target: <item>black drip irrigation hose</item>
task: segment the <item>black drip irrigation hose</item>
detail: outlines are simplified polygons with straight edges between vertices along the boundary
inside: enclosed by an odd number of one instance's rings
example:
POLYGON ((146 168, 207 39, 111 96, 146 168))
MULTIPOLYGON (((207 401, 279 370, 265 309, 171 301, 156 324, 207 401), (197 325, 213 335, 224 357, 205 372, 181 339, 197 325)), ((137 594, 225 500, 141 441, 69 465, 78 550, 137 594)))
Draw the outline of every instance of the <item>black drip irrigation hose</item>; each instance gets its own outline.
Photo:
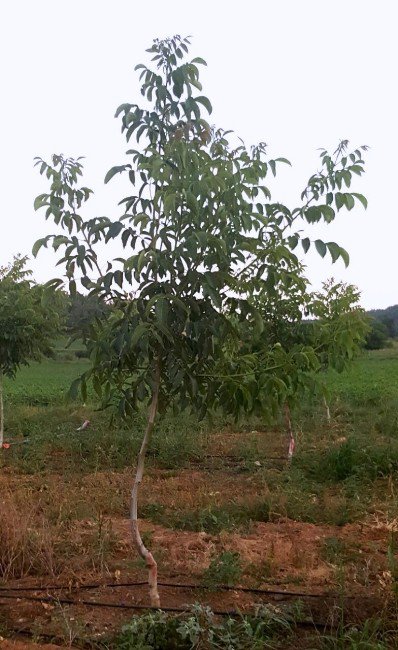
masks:
POLYGON ((38 586, 40 585, 25 587, 21 586, 13 587, 0 586, 0 593, 4 591, 18 592, 21 591, 44 591, 48 592, 53 591, 66 591, 70 592, 76 590, 108 588, 109 587, 140 586, 148 585, 148 581, 136 581, 138 582, 114 583, 100 583, 86 584, 64 585, 50 585, 38 586))
MULTIPOLYGON (((190 584, 158 581, 158 586, 179 589, 222 591, 232 591, 262 595, 271 595, 304 598, 341 598, 341 594, 334 592, 327 592, 321 593, 290 591, 282 590, 253 588, 247 587, 226 585, 222 584, 213 586, 197 584, 190 584)), ((22 587, 24 586, 10 587, 0 586, 0 598, 3 592, 22 592, 43 591, 47 592, 56 591, 65 591, 70 592, 74 591, 126 587, 138 587, 147 585, 148 581, 139 581, 135 582, 99 583, 71 585, 51 585, 22 587)), ((361 595, 360 598, 365 599, 373 599, 374 595, 361 595)), ((356 598, 360 597, 357 595, 344 595, 344 599, 356 598)))
MULTIPOLYGON (((30 602, 49 603, 57 605, 68 605, 105 608, 120 609, 135 611, 159 611, 167 613, 186 614, 193 613, 189 607, 155 607, 147 605, 135 605, 124 603, 111 603, 98 601, 75 600, 66 598, 5 595, 1 594, 0 599, 15 600, 22 600, 30 602)), ((301 627, 323 629, 330 627, 330 623, 317 621, 310 619, 305 620, 299 620, 294 622, 295 627, 301 627)), ((242 612, 234 609, 230 610, 211 610, 215 616, 238 618, 242 616, 242 612)))
MULTIPOLYGON (((186 607, 163 607, 159 608, 146 605, 136 605, 125 603, 111 603, 100 601, 76 600, 65 598, 59 598, 51 596, 44 597, 12 595, 1 594, 0 599, 21 600, 32 602, 41 602, 58 604, 63 605, 63 604, 79 606, 97 607, 132 610, 142 611, 146 610, 155 611, 161 611, 173 613, 188 613, 192 610, 186 607)), ((239 612, 236 610, 212 610, 213 614, 223 616, 238 616, 239 612)))

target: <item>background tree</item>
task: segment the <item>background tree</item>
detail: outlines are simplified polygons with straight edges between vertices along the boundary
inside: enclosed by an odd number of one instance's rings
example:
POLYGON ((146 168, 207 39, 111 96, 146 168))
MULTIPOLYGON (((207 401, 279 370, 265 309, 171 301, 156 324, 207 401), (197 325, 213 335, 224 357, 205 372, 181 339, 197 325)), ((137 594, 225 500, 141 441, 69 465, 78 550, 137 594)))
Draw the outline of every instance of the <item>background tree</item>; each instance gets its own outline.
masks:
POLYGON ((278 282, 269 290, 265 290, 255 297, 255 304, 261 315, 264 324, 262 332, 254 339, 251 333, 243 336, 239 350, 231 351, 235 360, 241 358, 242 348, 256 355, 258 360, 257 372, 261 373, 262 366, 273 367, 273 372, 268 381, 268 397, 264 405, 264 413, 275 419, 283 409, 289 436, 288 459, 292 456, 295 444, 292 425, 291 408, 302 403, 303 399, 312 401, 319 396, 323 396, 328 420, 330 420, 330 411, 327 403, 324 376, 328 367, 342 372, 361 350, 368 330, 368 319, 363 309, 359 307, 359 292, 354 286, 332 281, 324 282, 322 292, 311 292, 300 264, 291 260, 289 273, 279 273, 278 282))
POLYGON ((3 445, 4 437, 3 376, 14 378, 21 365, 28 365, 31 360, 39 360, 44 355, 52 355, 51 343, 56 333, 59 321, 56 311, 51 304, 51 295, 44 294, 43 288, 33 282, 29 277, 31 272, 25 269, 26 258, 17 257, 9 267, 0 267, 0 450, 3 445))
POLYGON ((370 319, 370 329, 366 337, 364 347, 369 350, 376 350, 386 348, 389 342, 389 330, 387 326, 384 322, 374 319, 370 319))
POLYGON ((85 340, 89 334, 90 329, 97 319, 102 319, 109 313, 111 306, 106 304, 98 295, 88 295, 77 292, 74 296, 70 298, 65 320, 66 331, 71 335, 85 340))
POLYGON ((314 316, 313 320, 303 324, 303 333, 304 339, 316 352, 319 364, 317 379, 317 387, 323 396, 327 420, 331 419, 326 388, 325 373, 330 367, 338 372, 343 372, 361 351, 369 331, 369 319, 359 304, 360 293, 354 285, 337 282, 332 279, 322 284, 322 291, 310 294, 306 309, 308 314, 314 316))
MULTIPOLYGON (((118 173, 125 174, 131 184, 131 194, 120 201, 124 212, 117 221, 104 217, 84 220, 79 212, 92 191, 77 184, 82 172, 82 161, 53 156, 51 165, 37 158, 40 172, 51 181, 50 191, 37 197, 34 205, 62 228, 62 234, 49 235, 35 243, 34 253, 51 242, 55 251, 62 247, 67 280, 72 294, 76 292, 76 276, 85 288, 114 305, 108 318, 92 327, 88 343, 93 368, 73 384, 73 392, 80 386, 84 397, 90 379, 104 406, 117 403, 120 415, 128 416, 142 404, 148 406, 148 418, 131 493, 131 520, 134 543, 148 566, 151 602, 158 606, 157 563, 142 541, 138 528, 137 495, 143 475, 145 454, 151 439, 157 414, 169 407, 180 409, 191 407, 202 417, 209 409, 219 409, 237 416, 252 412, 264 413, 272 400, 281 401, 282 384, 275 377, 275 370, 286 361, 277 359, 278 345, 258 355, 242 346, 242 335, 255 339, 263 330, 264 322, 255 300, 261 292, 272 292, 280 282, 298 281, 302 270, 293 251, 300 243, 306 253, 313 242, 301 232, 303 224, 333 221, 337 209, 352 209, 357 199, 366 206, 364 196, 348 191, 353 175, 363 173, 362 149, 346 155, 347 143, 342 142, 333 156, 321 151, 321 170, 310 178, 299 206, 292 209, 272 201, 266 181, 286 159, 269 159, 265 143, 248 148, 230 132, 211 127, 202 114, 211 112, 210 100, 200 93, 199 66, 206 64, 201 57, 186 61, 189 41, 178 36, 154 43, 150 50, 154 68, 138 64, 144 108, 135 103, 123 103, 116 112, 127 140, 135 139, 138 144, 127 152, 130 162, 113 167, 106 175, 105 183, 118 173), (103 273, 97 244, 117 239, 128 254, 113 261, 103 273)), ((335 262, 340 256, 348 264, 348 254, 335 243, 316 240, 313 245, 323 257, 328 251, 335 262)), ((62 286, 62 278, 52 281, 52 286, 62 286)))
POLYGON ((389 338, 398 338, 398 305, 394 305, 383 309, 369 310, 368 314, 371 318, 383 323, 386 326, 389 338))
POLYGON ((310 338, 317 349, 323 368, 332 368, 341 373, 356 355, 360 352, 369 329, 368 319, 363 308, 359 306, 360 293, 355 286, 340 282, 336 282, 332 279, 323 284, 323 291, 313 293, 308 308, 315 319, 312 324, 310 338))

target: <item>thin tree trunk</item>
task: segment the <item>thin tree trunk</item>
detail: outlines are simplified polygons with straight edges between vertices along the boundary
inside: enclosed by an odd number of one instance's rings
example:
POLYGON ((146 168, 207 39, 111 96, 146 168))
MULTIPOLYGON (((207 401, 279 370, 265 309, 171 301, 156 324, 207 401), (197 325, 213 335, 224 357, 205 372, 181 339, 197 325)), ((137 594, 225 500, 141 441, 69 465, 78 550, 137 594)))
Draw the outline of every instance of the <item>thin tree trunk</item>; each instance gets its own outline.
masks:
POLYGON ((144 560, 148 569, 148 577, 149 591, 151 606, 160 607, 160 601, 157 583, 157 564, 151 552, 145 546, 141 537, 138 526, 138 516, 137 512, 138 496, 138 491, 143 477, 145 458, 146 452, 151 439, 156 415, 158 408, 159 389, 160 383, 160 361, 157 360, 154 385, 151 403, 149 409, 147 426, 144 437, 138 457, 136 474, 133 486, 131 491, 130 512, 131 526, 133 541, 137 549, 139 554, 144 560))
POLYGON ((1 450, 3 446, 4 436, 4 414, 3 393, 3 374, 1 370, 0 371, 0 448, 1 450))
POLYGON ((326 418, 329 424, 331 422, 331 418, 330 409, 327 401, 325 396, 324 395, 323 400, 326 413, 326 418))
POLYGON ((295 441, 293 433, 292 425, 291 420, 291 414, 289 406, 286 401, 284 407, 285 413, 285 417, 289 436, 288 459, 289 463, 293 457, 295 446, 295 441))

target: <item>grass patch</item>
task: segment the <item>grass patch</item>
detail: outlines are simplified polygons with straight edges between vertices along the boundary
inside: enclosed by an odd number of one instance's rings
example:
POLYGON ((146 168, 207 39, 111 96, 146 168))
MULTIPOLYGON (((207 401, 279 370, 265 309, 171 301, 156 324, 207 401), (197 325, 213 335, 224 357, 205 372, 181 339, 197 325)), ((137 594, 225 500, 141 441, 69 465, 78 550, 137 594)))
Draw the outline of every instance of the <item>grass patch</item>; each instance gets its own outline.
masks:
MULTIPOLYGON (((21 404, 7 410, 5 439, 16 443, 7 451, 7 455, 0 456, 0 463, 10 464, 26 473, 35 473, 45 471, 78 471, 84 473, 110 469, 117 470, 134 466, 140 448, 145 427, 145 412, 137 413, 129 423, 118 421, 111 423, 108 414, 94 409, 92 405, 80 406, 74 404, 49 406, 21 404), (91 421, 90 428, 80 432, 76 430, 86 418, 91 421)), ((157 423, 151 446, 148 452, 148 462, 163 468, 181 467, 187 464, 191 458, 200 458, 203 453, 203 442, 206 426, 188 414, 183 413, 178 419, 169 414, 157 423)))
POLYGON ((318 482, 331 482, 338 483, 354 477, 364 481, 373 481, 381 477, 385 477, 397 472, 398 468, 398 444, 393 441, 386 442, 382 441, 374 441, 372 445, 360 438, 350 437, 342 443, 331 447, 325 451, 305 452, 295 458, 294 464, 302 470, 307 477, 314 479, 318 482))
POLYGON ((167 514, 163 513, 160 517, 156 517, 155 521, 179 530, 188 530, 196 532, 205 532, 209 534, 218 534, 222 531, 228 531, 235 530, 242 526, 247 526, 249 522, 260 521, 270 521, 270 515, 271 509, 270 502, 265 499, 254 504, 227 504, 223 506, 212 506, 202 509, 186 511, 172 511, 167 514))
POLYGON ((319 636, 319 650, 391 650, 396 647, 396 636, 395 623, 392 627, 388 621, 378 618, 366 619, 362 625, 350 625, 339 628, 335 634, 319 636))

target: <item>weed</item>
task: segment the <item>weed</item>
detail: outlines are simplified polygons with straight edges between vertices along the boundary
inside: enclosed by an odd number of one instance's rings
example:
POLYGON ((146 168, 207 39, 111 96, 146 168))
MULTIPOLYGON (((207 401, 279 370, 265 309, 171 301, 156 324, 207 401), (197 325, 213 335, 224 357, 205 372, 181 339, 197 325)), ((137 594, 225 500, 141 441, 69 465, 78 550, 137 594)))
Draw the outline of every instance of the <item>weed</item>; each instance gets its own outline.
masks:
POLYGON ((162 515, 161 519, 159 523, 166 523, 176 529, 189 530, 199 532, 206 532, 210 534, 217 534, 224 530, 226 531, 236 529, 253 521, 269 521, 271 508, 270 503, 265 499, 253 504, 227 504, 223 506, 210 506, 204 509, 181 512, 171 512, 168 516, 162 515))
POLYGON ((140 508, 140 517, 146 518, 150 519, 154 521, 159 521, 159 519, 163 520, 163 516, 165 512, 165 507, 161 503, 152 502, 147 504, 143 504, 140 508))
POLYGON ((391 531, 389 536, 389 540, 387 549, 388 571, 391 581, 391 585, 392 593, 394 597, 396 605, 398 602, 398 562, 396 557, 397 549, 397 535, 395 531, 391 531))
POLYGON ((168 469, 172 469, 183 466, 192 458, 200 458, 203 454, 202 440, 204 432, 204 425, 197 420, 199 419, 188 413, 183 413, 178 416, 173 416, 172 412, 168 412, 158 424, 156 428, 149 452, 149 455, 156 459, 157 464, 162 467, 168 469))
POLYGON ((383 407, 380 412, 375 423, 375 428, 377 432, 381 435, 390 437, 394 438, 398 438, 398 407, 396 403, 383 405, 383 407))
POLYGON ((390 644, 394 643, 395 635, 386 625, 386 622, 378 618, 368 619, 361 625, 354 625, 346 626, 341 629, 334 635, 325 635, 319 638, 320 645, 318 647, 322 650, 388 650, 397 646, 390 644))
MULTIPOLYGON (((265 559, 259 564, 249 564, 246 568, 246 573, 254 579, 256 585, 259 585, 265 582, 269 582, 274 572, 275 567, 272 558, 270 559, 265 559)), ((290 578, 288 582, 291 582, 290 578)), ((292 576, 289 577, 292 578, 292 576)))
POLYGON ((55 559, 54 547, 52 537, 44 518, 39 516, 32 508, 32 503, 19 504, 10 492, 2 495, 0 503, 0 578, 7 580, 13 578, 20 578, 30 574, 39 575, 54 574, 58 569, 55 559))
POLYGON ((376 442, 370 446, 363 441, 350 437, 339 445, 335 445, 324 451, 305 453, 296 456, 295 466, 300 467, 306 476, 319 482, 331 482, 338 483, 354 477, 363 482, 372 481, 379 477, 386 477, 398 471, 398 446, 392 443, 376 442))
POLYGON ((83 639, 86 635, 86 628, 85 623, 75 616, 70 615, 69 609, 63 606, 60 602, 55 599, 56 608, 52 614, 52 620, 60 631, 60 635, 65 644, 65 646, 71 648, 76 647, 75 642, 78 640, 83 639))
POLYGON ((109 570, 107 563, 117 545, 117 538, 113 532, 111 520, 105 518, 101 512, 94 521, 95 528, 91 545, 92 563, 94 569, 98 570, 102 573, 109 570))
POLYGON ((321 553, 322 556, 325 561, 335 565, 337 564, 355 561, 358 557, 358 549, 348 545, 345 541, 337 537, 328 537, 323 540, 323 547, 321 553))
POLYGON ((193 605, 190 613, 178 616, 167 615, 163 612, 150 613, 140 617, 134 617, 130 623, 122 628, 121 633, 114 642, 114 647, 118 650, 191 650, 195 648, 217 648, 221 650, 259 650, 270 646, 280 638, 284 639, 291 633, 300 610, 296 607, 284 610, 270 605, 258 607, 252 616, 227 617, 221 620, 214 616, 210 608, 199 605, 193 605))
POLYGON ((203 574, 203 584, 210 587, 215 588, 219 585, 225 585, 232 586, 238 583, 242 573, 240 555, 236 552, 225 551, 212 559, 209 566, 203 574))

